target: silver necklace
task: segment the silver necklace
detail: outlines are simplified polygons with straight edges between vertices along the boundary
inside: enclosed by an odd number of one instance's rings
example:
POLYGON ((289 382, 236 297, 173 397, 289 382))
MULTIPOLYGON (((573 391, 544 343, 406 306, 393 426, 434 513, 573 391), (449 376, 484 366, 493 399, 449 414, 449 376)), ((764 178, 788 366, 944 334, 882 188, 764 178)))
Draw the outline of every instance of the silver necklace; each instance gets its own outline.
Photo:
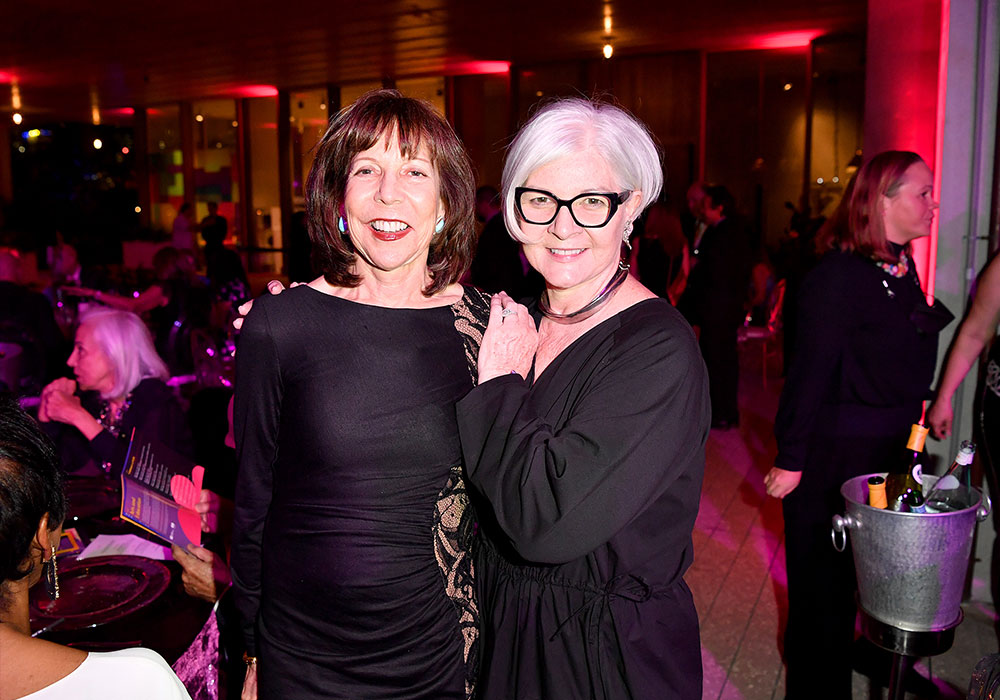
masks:
POLYGON ((619 260, 619 268, 615 275, 593 300, 579 310, 565 314, 554 313, 549 306, 547 296, 547 290, 543 292, 539 299, 538 307, 542 314, 547 318, 555 322, 563 324, 570 324, 582 321, 594 315, 600 307, 610 299, 616 291, 624 282, 628 275, 629 265, 619 260))

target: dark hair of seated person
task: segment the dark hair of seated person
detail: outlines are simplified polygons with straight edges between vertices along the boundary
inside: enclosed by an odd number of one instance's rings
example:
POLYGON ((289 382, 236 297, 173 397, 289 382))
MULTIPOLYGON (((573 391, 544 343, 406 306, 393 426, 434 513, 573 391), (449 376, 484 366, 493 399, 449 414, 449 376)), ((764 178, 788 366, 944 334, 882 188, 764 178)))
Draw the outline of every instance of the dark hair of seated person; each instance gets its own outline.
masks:
POLYGON ((63 489, 63 480, 54 445, 31 417, 24 412, 13 397, 7 394, 0 396, 0 608, 5 607, 6 584, 29 576, 33 570, 30 548, 43 516, 47 514, 50 531, 58 528, 65 518, 66 501, 63 489))

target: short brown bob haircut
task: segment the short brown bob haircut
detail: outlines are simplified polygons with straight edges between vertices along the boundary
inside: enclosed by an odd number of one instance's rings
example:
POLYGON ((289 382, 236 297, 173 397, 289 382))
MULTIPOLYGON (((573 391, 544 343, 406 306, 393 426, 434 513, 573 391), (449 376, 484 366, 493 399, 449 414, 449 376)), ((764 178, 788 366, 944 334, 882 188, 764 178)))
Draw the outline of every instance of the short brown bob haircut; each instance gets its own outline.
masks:
POLYGON ((316 155, 307 182, 307 207, 308 227, 315 261, 327 282, 334 286, 357 287, 362 280, 353 270, 357 254, 348 235, 339 233, 337 222, 344 205, 344 196, 352 162, 358 154, 376 144, 381 137, 396 135, 402 154, 408 158, 425 145, 439 177, 441 198, 445 210, 443 230, 432 237, 427 263, 433 281, 422 291, 428 297, 459 280, 470 264, 475 249, 474 202, 475 179, 472 164, 463 146, 449 123, 428 104, 419 100, 405 97, 396 90, 382 89, 369 92, 335 116, 317 147, 316 155))
POLYGON ((886 237, 883 219, 883 197, 891 198, 897 195, 904 173, 913 165, 924 161, 918 154, 908 151, 885 151, 875 156, 861 167, 857 174, 848 214, 849 226, 840 242, 841 248, 886 262, 898 262, 898 256, 894 255, 886 237))

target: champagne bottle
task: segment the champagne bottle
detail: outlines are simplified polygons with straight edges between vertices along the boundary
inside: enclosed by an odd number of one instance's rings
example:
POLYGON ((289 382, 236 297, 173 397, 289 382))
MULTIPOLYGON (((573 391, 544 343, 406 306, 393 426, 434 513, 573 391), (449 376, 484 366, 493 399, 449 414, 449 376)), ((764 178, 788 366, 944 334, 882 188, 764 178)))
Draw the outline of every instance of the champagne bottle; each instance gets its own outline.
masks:
POLYGON ((962 442, 955 460, 946 472, 936 483, 926 498, 927 506, 938 512, 950 512, 970 507, 976 498, 971 485, 971 466, 976 448, 975 444, 967 440, 962 442))
POLYGON ((888 505, 886 494, 886 482, 884 478, 880 476, 873 476, 868 479, 869 499, 869 505, 875 508, 886 509, 888 505))
POLYGON ((902 474, 889 474, 887 481, 887 500, 891 504, 909 489, 922 494, 922 466, 924 445, 929 429, 920 423, 911 425, 911 431, 906 447, 909 458, 909 464, 906 472, 902 474))

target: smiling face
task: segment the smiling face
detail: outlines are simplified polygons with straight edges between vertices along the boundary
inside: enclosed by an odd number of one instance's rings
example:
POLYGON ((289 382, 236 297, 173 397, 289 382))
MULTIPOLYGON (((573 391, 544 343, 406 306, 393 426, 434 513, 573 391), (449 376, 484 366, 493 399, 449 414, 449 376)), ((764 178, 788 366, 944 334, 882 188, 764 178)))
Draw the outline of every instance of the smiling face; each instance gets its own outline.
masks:
POLYGON ((357 273, 363 277, 370 271, 413 273, 422 279, 426 276, 427 256, 437 221, 444 216, 444 207, 439 194, 439 177, 425 145, 408 157, 401 154, 395 134, 382 137, 370 148, 358 154, 352 161, 344 195, 345 218, 351 241, 358 254, 357 273))
POLYGON ((96 340, 94 333, 93 325, 85 322, 79 326, 75 337, 74 348, 67 362, 69 366, 73 369, 80 389, 97 391, 103 394, 113 389, 115 383, 114 370, 111 362, 96 340))
MULTIPOLYGON (((555 219, 546 226, 520 222, 524 242, 524 252, 529 262, 544 278, 549 292, 555 292, 570 305, 576 302, 588 303, 611 278, 618 267, 625 223, 634 219, 641 200, 641 192, 633 192, 606 225, 598 228, 585 228, 576 223, 567 207, 560 207, 555 219)), ((595 150, 590 149, 549 162, 533 171, 524 183, 524 187, 548 191, 561 200, 569 200, 583 193, 617 193, 624 190, 610 166, 595 150)))
POLYGON ((934 211, 939 205, 933 198, 933 175, 928 166, 921 161, 913 164, 904 173, 896 193, 892 196, 883 196, 883 221, 887 240, 900 245, 904 245, 917 238, 930 235, 934 211))

